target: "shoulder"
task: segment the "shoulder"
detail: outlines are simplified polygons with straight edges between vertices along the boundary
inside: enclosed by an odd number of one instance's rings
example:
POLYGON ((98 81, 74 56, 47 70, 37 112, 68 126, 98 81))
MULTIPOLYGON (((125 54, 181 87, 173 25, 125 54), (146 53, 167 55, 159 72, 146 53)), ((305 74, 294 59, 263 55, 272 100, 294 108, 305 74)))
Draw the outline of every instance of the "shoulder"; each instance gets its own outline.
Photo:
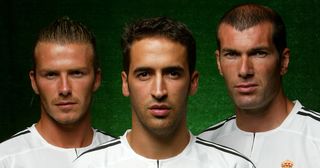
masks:
POLYGON ((77 168, 86 168, 90 166, 88 165, 95 167, 104 167, 106 159, 107 161, 107 156, 110 156, 118 158, 121 158, 121 153, 123 152, 121 148, 121 140, 117 138, 102 144, 94 148, 88 150, 84 152, 77 157, 74 162, 74 166, 77 168), (108 153, 112 153, 109 155, 108 154, 108 153))
POLYGON ((232 126, 236 119, 236 116, 234 115, 216 124, 211 126, 205 130, 201 133, 200 132, 199 137, 203 139, 210 140, 210 141, 217 137, 222 136, 226 133, 228 133, 229 134, 232 130, 233 129, 232 126))
POLYGON ((202 147, 203 151, 205 151, 212 154, 213 153, 215 153, 219 155, 225 155, 226 157, 239 158, 251 162, 248 158, 244 156, 240 153, 237 151, 233 149, 222 145, 216 144, 216 143, 205 140, 198 137, 196 137, 196 141, 195 142, 197 146, 202 147))
POLYGON ((95 133, 95 137, 98 141, 99 144, 110 141, 111 140, 116 139, 116 137, 114 137, 114 136, 103 131, 98 129, 93 128, 93 129, 95 133))
POLYGON ((195 143, 198 149, 201 153, 203 156, 203 154, 208 155, 208 158, 215 159, 217 159, 214 161, 222 161, 227 163, 228 164, 232 164, 236 165, 238 164, 242 165, 246 165, 250 167, 254 167, 254 165, 251 160, 246 157, 237 151, 231 148, 221 145, 208 141, 205 140, 198 137, 196 137, 195 143))
POLYGON ((94 155, 108 152, 108 150, 110 150, 114 149, 118 147, 120 147, 121 142, 122 141, 118 138, 111 140, 107 142, 103 143, 98 146, 88 150, 84 152, 80 155, 79 154, 78 158, 86 157, 90 155, 94 155))
POLYGON ((17 133, 12 136, 7 140, 1 143, 0 144, 0 159, 7 156, 16 154, 24 151, 29 150, 34 147, 34 138, 30 129, 28 128, 24 130, 17 133))
POLYGON ((290 125, 291 129, 298 131, 305 135, 310 136, 308 135, 318 138, 320 142, 320 131, 319 133, 320 127, 320 113, 310 109, 301 105, 300 107, 293 110, 292 112, 296 113, 295 114, 292 121, 293 121, 290 125))
POLYGON ((302 108, 299 108, 296 112, 296 113, 300 118, 305 120, 309 122, 309 123, 313 123, 319 125, 320 127, 320 113, 303 106, 300 107, 302 108))

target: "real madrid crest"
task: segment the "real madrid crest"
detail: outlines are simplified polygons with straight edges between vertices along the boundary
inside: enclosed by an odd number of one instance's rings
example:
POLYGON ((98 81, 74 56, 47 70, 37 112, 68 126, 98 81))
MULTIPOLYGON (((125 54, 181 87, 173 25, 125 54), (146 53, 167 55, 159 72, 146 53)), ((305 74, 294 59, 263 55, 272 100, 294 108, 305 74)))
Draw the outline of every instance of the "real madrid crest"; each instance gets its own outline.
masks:
POLYGON ((281 168, 293 168, 293 164, 294 165, 292 161, 288 160, 286 160, 281 163, 281 168))

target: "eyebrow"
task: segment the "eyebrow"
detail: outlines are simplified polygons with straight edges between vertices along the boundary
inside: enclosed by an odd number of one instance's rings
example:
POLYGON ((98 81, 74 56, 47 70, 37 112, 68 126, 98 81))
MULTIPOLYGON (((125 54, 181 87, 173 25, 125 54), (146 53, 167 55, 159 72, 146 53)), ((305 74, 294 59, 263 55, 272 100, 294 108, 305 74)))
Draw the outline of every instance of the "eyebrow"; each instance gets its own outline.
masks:
POLYGON ((220 50, 222 51, 220 52, 226 52, 237 53, 241 53, 241 52, 235 49, 228 48, 224 48, 220 50))
POLYGON ((229 48, 224 48, 220 50, 223 52, 228 52, 232 51, 236 52, 237 50, 229 48))
MULTIPOLYGON (((161 69, 161 71, 165 72, 172 71, 184 71, 184 68, 178 65, 176 66, 169 66, 161 69)), ((147 67, 139 67, 137 68, 132 72, 135 73, 143 71, 153 71, 153 68, 147 67)))
POLYGON ((146 67, 140 67, 136 68, 133 72, 134 74, 138 72, 147 71, 152 71, 152 68, 146 67))
POLYGON ((255 47, 257 48, 253 48, 248 51, 255 51, 268 50, 269 52, 270 48, 268 47, 255 47))
MULTIPOLYGON (((89 68, 83 67, 77 67, 75 68, 71 68, 66 70, 67 72, 78 71, 85 71, 89 70, 89 68)), ((42 72, 60 72, 60 70, 52 68, 53 69, 49 68, 43 68, 45 69, 40 69, 37 71, 42 72)))
POLYGON ((170 66, 172 67, 167 67, 162 70, 165 72, 176 71, 183 72, 184 70, 184 68, 180 66, 170 66))
MULTIPOLYGON (((258 46, 260 47, 251 48, 248 52, 258 51, 265 50, 269 51, 271 49, 268 47, 260 46, 262 47, 258 46)), ((220 50, 222 51, 220 52, 230 52, 241 53, 241 52, 235 49, 229 48, 224 48, 220 50)))

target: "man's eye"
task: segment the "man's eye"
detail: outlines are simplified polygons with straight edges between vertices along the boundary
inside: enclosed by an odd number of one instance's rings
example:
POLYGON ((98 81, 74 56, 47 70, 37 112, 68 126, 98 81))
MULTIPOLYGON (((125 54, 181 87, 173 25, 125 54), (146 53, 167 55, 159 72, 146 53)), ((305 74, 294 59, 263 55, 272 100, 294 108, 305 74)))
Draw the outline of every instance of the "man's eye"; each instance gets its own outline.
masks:
POLYGON ((57 75, 57 73, 53 72, 49 72, 44 75, 47 79, 54 79, 57 75))
POLYGON ((269 54, 266 52, 262 51, 258 51, 254 53, 251 55, 258 57, 265 57, 269 54))
POLYGON ((147 72, 140 72, 137 74, 137 78, 140 80, 147 80, 150 76, 151 75, 147 72))
POLYGON ((229 58, 234 58, 238 56, 240 54, 238 54, 234 52, 226 52, 228 53, 224 53, 223 56, 229 58))
POLYGON ((182 75, 178 72, 176 71, 172 71, 168 73, 168 76, 173 79, 176 79, 180 77, 182 75))
POLYGON ((74 77, 82 77, 84 74, 84 72, 78 71, 75 71, 71 72, 71 75, 74 77))

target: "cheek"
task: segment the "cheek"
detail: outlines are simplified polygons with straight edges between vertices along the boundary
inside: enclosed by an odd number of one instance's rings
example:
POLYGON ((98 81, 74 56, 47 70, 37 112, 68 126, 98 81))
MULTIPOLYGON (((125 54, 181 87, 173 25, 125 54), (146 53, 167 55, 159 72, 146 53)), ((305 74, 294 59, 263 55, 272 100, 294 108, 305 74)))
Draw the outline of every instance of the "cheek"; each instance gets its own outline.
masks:
POLYGON ((238 79, 238 73, 236 69, 232 67, 236 67, 234 66, 230 66, 227 68, 223 68, 221 71, 222 74, 221 74, 225 81, 225 83, 229 86, 233 85, 233 83, 235 83, 238 79))
POLYGON ((223 76, 223 77, 227 78, 233 75, 237 75, 239 71, 237 67, 238 67, 238 64, 236 62, 226 61, 221 61, 220 68, 221 72, 223 76))
POLYGON ((262 65, 259 66, 260 69, 256 72, 261 74, 257 74, 257 75, 266 79, 263 80, 267 80, 264 82, 272 82, 277 79, 280 79, 280 75, 279 66, 278 68, 275 64, 271 64, 267 65, 264 64, 262 65))
POLYGON ((272 70, 274 71, 269 71, 265 72, 264 77, 265 75, 264 83, 265 81, 266 85, 268 85, 269 88, 274 88, 274 90, 277 86, 279 82, 280 84, 280 74, 279 76, 278 71, 272 70))
POLYGON ((170 97, 170 94, 176 98, 173 99, 184 101, 184 97, 186 99, 188 96, 189 95, 190 83, 186 82, 185 81, 183 82, 178 82, 173 84, 171 83, 172 84, 167 84, 168 88, 168 93, 170 97))
POLYGON ((37 89, 38 87, 39 94, 42 99, 47 99, 57 97, 54 95, 58 95, 56 94, 57 92, 57 88, 55 83, 51 82, 38 82, 37 85, 37 89))
POLYGON ((94 78, 92 77, 87 77, 83 78, 79 78, 73 79, 75 78, 69 78, 69 85, 71 92, 71 96, 76 98, 81 99, 86 101, 86 99, 90 98, 94 91, 94 78))
POLYGON ((136 100, 136 99, 143 100, 149 95, 150 95, 150 85, 152 84, 145 82, 135 82, 129 81, 129 84, 128 85, 130 97, 131 97, 136 100))
POLYGON ((72 94, 77 95, 83 95, 87 97, 91 96, 92 93, 93 95, 94 90, 94 86, 93 82, 89 82, 85 81, 81 82, 77 81, 79 82, 74 82, 72 90, 72 94))

